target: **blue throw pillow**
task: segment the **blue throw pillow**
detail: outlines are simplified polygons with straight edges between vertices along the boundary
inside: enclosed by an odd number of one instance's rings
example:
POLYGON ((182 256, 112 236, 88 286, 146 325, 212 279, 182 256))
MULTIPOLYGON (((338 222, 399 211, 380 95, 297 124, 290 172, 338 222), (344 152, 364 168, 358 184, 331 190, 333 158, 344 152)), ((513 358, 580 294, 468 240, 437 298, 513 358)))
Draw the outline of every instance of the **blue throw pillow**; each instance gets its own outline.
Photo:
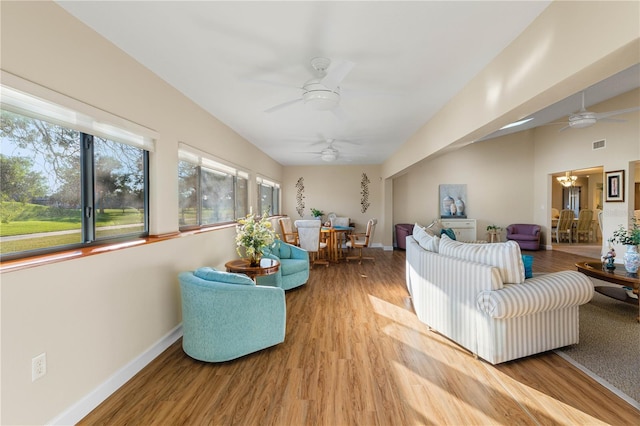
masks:
POLYGON ((214 268, 208 267, 203 267, 194 271, 194 276, 209 281, 213 281, 225 283, 229 284, 250 285, 255 285, 254 281, 246 275, 244 274, 233 273, 215 270, 214 268))
POLYGON ((450 228, 445 228, 441 230, 441 235, 444 234, 446 234, 450 239, 455 240, 456 240, 455 232, 450 228))
POLYGON ((525 275, 525 279, 528 278, 532 278, 533 276, 532 268, 533 260, 533 256, 529 255, 522 255, 523 264, 524 264, 525 275))

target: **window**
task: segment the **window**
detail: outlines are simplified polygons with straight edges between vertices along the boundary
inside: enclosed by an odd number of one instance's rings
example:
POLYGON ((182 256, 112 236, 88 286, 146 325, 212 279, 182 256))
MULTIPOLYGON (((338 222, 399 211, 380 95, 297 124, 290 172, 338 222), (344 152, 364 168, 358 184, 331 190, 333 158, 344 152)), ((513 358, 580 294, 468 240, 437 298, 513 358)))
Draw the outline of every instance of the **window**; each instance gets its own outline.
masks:
POLYGON ((258 211, 260 215, 266 211, 271 216, 280 214, 279 204, 280 194, 280 185, 265 179, 259 177, 257 178, 258 198, 258 211))
MULTIPOLYGON (((148 234, 148 151, 138 142, 144 139, 123 128, 96 121, 88 116, 34 96, 2 86, 2 99, 0 135, 1 147, 0 217, 1 253, 2 259, 18 258, 84 246, 115 239, 137 238, 148 234)), ((147 147, 153 147, 153 143, 148 141, 147 147)))
POLYGON ((217 161, 213 160, 210 156, 184 144, 180 144, 179 155, 178 179, 179 183, 179 225, 181 230, 232 222, 238 218, 246 215, 248 211, 248 173, 241 171, 217 161))

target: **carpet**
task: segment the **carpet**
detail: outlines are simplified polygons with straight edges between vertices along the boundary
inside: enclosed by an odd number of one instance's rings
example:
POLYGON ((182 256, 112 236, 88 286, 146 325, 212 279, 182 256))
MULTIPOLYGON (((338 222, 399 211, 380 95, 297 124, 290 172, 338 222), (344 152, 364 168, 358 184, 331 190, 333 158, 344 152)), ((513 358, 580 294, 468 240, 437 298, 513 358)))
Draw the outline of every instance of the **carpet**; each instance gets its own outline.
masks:
MULTIPOLYGON (((636 320, 638 313, 638 306, 618 301, 595 292, 593 299, 588 303, 579 308, 579 323, 580 331, 578 344, 555 351, 561 356, 610 389, 635 407, 640 409, 640 325, 636 320)), ((595 285, 608 285, 602 281, 594 280, 595 285)))

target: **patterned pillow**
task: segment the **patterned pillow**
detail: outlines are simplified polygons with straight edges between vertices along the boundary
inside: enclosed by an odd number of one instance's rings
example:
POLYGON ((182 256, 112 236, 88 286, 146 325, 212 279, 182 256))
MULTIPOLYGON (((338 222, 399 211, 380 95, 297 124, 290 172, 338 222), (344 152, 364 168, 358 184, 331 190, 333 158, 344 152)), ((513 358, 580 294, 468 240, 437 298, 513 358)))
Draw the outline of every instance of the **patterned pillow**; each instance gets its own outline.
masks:
POLYGON ((438 236, 433 236, 429 234, 426 230, 416 223, 413 230, 413 236, 420 246, 426 250, 437 253, 440 239, 438 236))
POLYGON ((484 244, 465 243, 452 240, 445 235, 443 235, 440 242, 439 249, 440 254, 466 260, 493 266, 497 268, 504 284, 519 284, 524 282, 525 278, 524 266, 519 245, 514 241, 510 241, 498 243, 484 244))
POLYGON ((214 268, 208 267, 202 267, 194 271, 194 276, 209 281, 215 281, 230 284, 251 285, 255 285, 254 281, 246 275, 215 270, 214 268))

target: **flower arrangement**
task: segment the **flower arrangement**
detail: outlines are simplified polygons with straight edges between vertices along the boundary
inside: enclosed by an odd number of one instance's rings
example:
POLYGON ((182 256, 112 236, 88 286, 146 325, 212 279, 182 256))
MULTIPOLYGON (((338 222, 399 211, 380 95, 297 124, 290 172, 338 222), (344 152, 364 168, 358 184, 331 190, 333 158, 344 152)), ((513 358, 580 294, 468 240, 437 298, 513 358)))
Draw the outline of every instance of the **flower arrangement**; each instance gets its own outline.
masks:
POLYGON ((311 207, 311 212, 314 217, 318 218, 324 215, 324 212, 318 209, 312 208, 311 207))
POLYGON ((486 229, 487 231, 494 232, 498 232, 502 230, 502 228, 494 224, 495 225, 488 225, 486 229))
POLYGON ((236 229, 237 233, 236 238, 237 251, 238 255, 243 256, 242 249, 244 249, 244 256, 250 260, 251 265, 258 265, 264 249, 265 248, 272 245, 275 239, 275 233, 267 217, 267 211, 265 211, 260 219, 256 222, 256 217, 250 213, 244 218, 238 219, 236 229))
POLYGON ((618 243, 624 245, 629 245, 636 246, 640 244, 640 226, 634 220, 634 222, 631 228, 625 229, 623 225, 619 225, 619 228, 613 232, 613 235, 608 241, 612 243, 618 243))

